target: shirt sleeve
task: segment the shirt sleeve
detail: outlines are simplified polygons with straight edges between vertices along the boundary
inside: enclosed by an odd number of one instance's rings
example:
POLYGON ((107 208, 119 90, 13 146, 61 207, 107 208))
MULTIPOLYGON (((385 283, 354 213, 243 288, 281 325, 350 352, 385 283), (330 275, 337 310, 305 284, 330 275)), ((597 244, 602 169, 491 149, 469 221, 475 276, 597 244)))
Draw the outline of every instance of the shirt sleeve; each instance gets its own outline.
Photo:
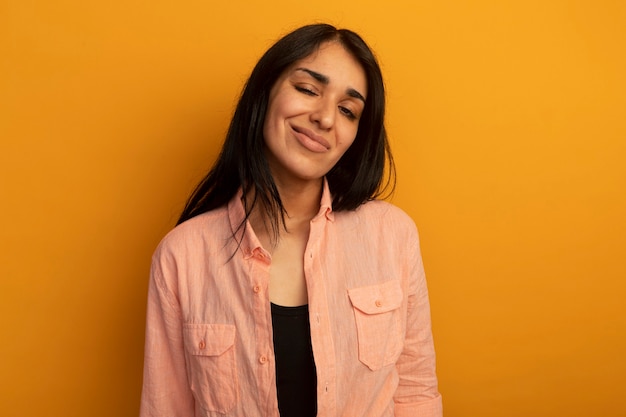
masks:
POLYGON ((435 366, 435 354, 431 329, 430 308, 424 270, 420 253, 419 242, 416 234, 412 240, 410 258, 412 262, 410 269, 406 335, 404 349, 396 364, 399 376, 399 385, 394 396, 396 417, 442 417, 442 403, 438 388, 435 366))
POLYGON ((146 334, 144 358, 144 372, 140 413, 140 417, 186 417, 193 416, 195 406, 193 396, 188 381, 185 359, 182 329, 182 316, 178 300, 165 284, 165 275, 172 281, 175 268, 168 272, 167 264, 158 248, 153 259, 149 284, 146 327, 146 334))

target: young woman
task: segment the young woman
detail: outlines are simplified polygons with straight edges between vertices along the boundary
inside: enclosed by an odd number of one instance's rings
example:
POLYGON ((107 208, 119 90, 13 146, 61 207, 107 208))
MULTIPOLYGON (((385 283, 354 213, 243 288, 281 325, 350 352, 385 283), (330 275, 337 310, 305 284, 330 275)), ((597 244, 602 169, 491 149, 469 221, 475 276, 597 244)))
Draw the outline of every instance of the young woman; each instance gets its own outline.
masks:
POLYGON ((394 172, 384 126, 385 95, 380 69, 370 49, 356 33, 321 24, 302 27, 282 38, 265 53, 252 72, 235 111, 223 148, 214 166, 192 194, 176 228, 165 237, 154 254, 148 300, 145 363, 141 416, 334 417, 441 416, 441 398, 437 390, 428 298, 416 229, 411 219, 398 208, 375 199, 384 188, 385 161, 394 172))

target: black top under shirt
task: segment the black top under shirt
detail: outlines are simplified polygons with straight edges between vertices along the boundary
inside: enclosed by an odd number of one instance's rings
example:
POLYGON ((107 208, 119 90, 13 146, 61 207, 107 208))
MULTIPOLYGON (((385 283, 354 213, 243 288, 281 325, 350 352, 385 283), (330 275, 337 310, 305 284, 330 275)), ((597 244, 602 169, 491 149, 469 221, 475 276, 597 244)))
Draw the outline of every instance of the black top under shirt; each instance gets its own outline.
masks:
POLYGON ((276 378, 279 413, 281 417, 315 417, 317 413, 317 389, 316 370, 312 351, 308 310, 308 305, 293 307, 278 306, 272 303, 271 307, 276 371, 276 378))

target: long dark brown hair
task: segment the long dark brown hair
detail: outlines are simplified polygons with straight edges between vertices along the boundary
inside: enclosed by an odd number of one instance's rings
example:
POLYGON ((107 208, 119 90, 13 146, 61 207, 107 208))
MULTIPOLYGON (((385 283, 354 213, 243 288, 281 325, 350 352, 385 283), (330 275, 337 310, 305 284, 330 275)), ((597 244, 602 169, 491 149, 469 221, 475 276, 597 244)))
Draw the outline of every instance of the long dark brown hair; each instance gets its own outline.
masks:
POLYGON ((395 185, 395 170, 384 125, 385 105, 385 91, 380 67, 372 51, 358 34, 346 29, 339 29, 327 24, 315 24, 302 27, 281 38, 264 54, 254 68, 244 88, 231 121, 220 155, 209 172, 197 186, 188 200, 177 224, 200 214, 227 204, 241 186, 245 195, 254 195, 253 202, 246 201, 246 220, 257 203, 264 208, 276 238, 279 233, 279 225, 284 223, 285 211, 266 158, 263 131, 270 91, 278 78, 290 65, 318 50, 321 44, 332 41, 339 42, 363 67, 367 80, 367 97, 355 140, 339 161, 326 175, 333 200, 333 211, 353 210, 366 201, 379 197, 383 192, 392 191, 395 185), (385 176, 385 163, 388 168, 385 176))

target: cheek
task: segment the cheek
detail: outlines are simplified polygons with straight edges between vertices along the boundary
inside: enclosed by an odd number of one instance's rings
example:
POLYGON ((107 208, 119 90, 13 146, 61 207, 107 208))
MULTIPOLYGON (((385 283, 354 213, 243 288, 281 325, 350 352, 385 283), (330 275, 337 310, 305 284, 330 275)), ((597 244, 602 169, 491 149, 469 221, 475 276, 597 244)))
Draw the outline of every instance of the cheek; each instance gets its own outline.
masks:
POLYGON ((276 107, 275 102, 271 102, 268 106, 267 113, 266 112, 263 128, 263 133, 266 144, 267 141, 272 139, 277 133, 278 123, 278 116, 276 107))
POLYGON ((343 127, 340 131, 338 137, 339 139, 338 144, 342 147, 344 152, 350 147, 355 140, 358 130, 358 124, 351 124, 343 127))
POLYGON ((285 102, 285 98, 279 95, 269 102, 267 112, 265 117, 264 126, 264 133, 273 132, 280 130, 283 123, 287 115, 284 110, 290 108, 285 102))

